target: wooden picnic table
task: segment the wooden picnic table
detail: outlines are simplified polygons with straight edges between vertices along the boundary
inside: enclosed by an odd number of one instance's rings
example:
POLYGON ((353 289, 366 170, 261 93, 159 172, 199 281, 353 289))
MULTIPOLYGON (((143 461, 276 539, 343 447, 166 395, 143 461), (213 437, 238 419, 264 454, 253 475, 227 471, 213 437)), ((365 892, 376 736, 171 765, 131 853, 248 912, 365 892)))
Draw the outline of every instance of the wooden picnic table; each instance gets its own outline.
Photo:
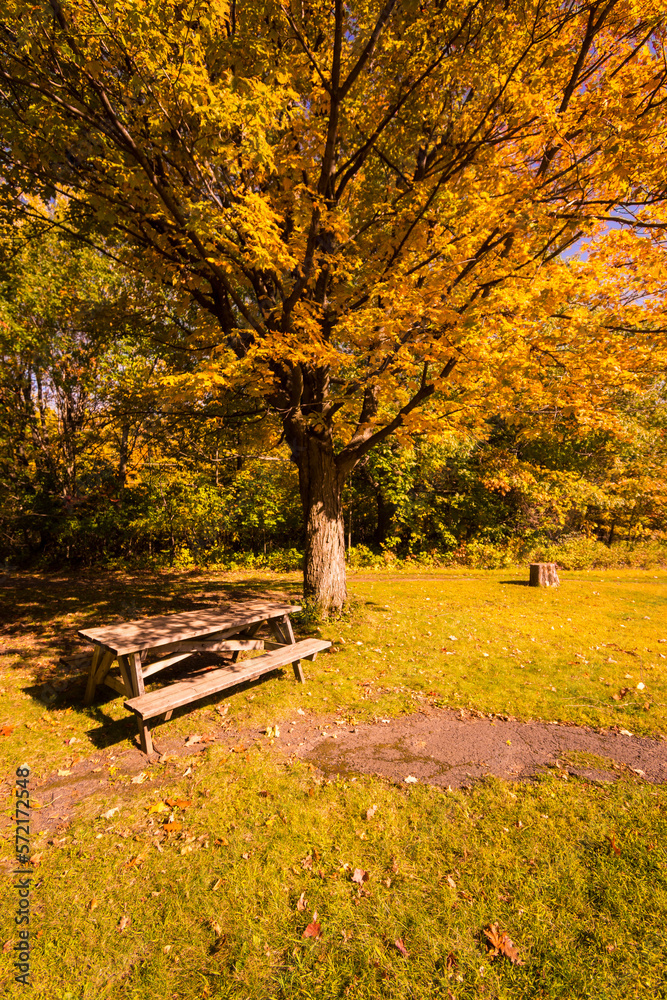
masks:
POLYGON ((146 754, 152 753, 152 738, 147 722, 161 716, 167 721, 175 709, 251 680, 291 663, 297 680, 304 682, 300 659, 314 659, 318 652, 330 646, 326 640, 308 639, 296 643, 289 615, 302 609, 297 605, 252 600, 233 603, 224 609, 212 608, 140 619, 104 627, 80 630, 77 635, 93 644, 84 703, 91 704, 97 685, 104 684, 126 696, 125 706, 134 712, 138 723, 141 746, 146 754), (193 669, 181 680, 146 693, 145 681, 167 667, 201 652, 208 652, 229 657, 225 665, 215 669, 193 669), (267 649, 263 655, 238 662, 240 652, 267 649), (267 625, 275 641, 256 636, 263 625, 267 625), (120 677, 110 672, 117 661, 120 677))

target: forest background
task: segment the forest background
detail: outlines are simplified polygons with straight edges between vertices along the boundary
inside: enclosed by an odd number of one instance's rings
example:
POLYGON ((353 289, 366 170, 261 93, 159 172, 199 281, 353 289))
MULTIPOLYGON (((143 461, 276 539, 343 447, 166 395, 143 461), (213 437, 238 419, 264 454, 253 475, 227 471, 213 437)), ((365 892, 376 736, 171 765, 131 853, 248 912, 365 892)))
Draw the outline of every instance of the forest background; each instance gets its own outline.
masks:
POLYGON ((304 551, 304 592, 324 608, 339 609, 346 602, 345 561, 447 560, 486 565, 518 558, 550 558, 562 543, 561 565, 604 560, 650 538, 659 548, 665 532, 665 238, 667 227, 667 11, 664 0, 526 0, 511 6, 503 0, 388 0, 381 9, 366 3, 262 4, 199 0, 186 9, 179 0, 29 4, 12 0, 0 20, 0 492, 0 558, 31 565, 148 560, 179 565, 265 559, 277 568, 296 568, 304 551))
MULTIPOLYGON (((23 230, 3 258, 0 288, 0 560, 16 566, 171 565, 264 566, 278 570, 299 569, 303 558, 303 529, 297 470, 281 437, 280 421, 238 390, 191 397, 171 388, 206 361, 207 351, 183 351, 179 328, 184 319, 169 294, 128 275, 95 250, 69 240, 54 227, 49 235, 23 230)), ((461 563, 477 567, 505 565, 521 559, 555 559, 565 568, 665 561, 667 531, 667 405, 661 381, 651 391, 616 393, 616 431, 581 429, 573 415, 549 413, 511 421, 491 410, 462 429, 381 444, 357 466, 344 489, 344 511, 348 566, 461 563)))

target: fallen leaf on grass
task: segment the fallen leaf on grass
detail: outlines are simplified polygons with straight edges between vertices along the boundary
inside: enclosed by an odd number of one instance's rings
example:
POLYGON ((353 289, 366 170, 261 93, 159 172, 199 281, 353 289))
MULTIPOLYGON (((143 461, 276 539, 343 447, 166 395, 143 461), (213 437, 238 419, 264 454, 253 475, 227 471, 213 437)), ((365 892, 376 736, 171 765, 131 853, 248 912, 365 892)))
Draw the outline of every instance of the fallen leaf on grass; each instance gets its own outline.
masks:
POLYGON ((76 737, 73 737, 66 739, 62 742, 66 745, 70 746, 79 741, 76 737))
POLYGON ((117 928, 119 932, 123 932, 126 928, 131 922, 130 918, 126 915, 123 915, 120 920, 117 928))
POLYGON ((612 834, 611 837, 609 836, 606 837, 609 843, 611 849, 617 856, 621 856, 621 850, 619 846, 615 842, 615 835, 612 834))
POLYGON ((304 912, 307 907, 307 903, 305 895, 305 892, 302 892, 296 905, 298 912, 304 912))
POLYGON ((247 749, 248 748, 244 745, 237 745, 239 746, 232 747, 230 748, 230 752, 237 753, 245 753, 247 749))
POLYGON ((368 872, 360 868, 355 868, 352 877, 352 881, 356 883, 361 886, 370 878, 368 872))
POLYGON ((159 813, 171 811, 166 802, 158 801, 147 808, 149 813, 159 813))
POLYGON ((37 852, 30 857, 30 863, 34 865, 38 865, 41 861, 43 857, 43 852, 37 852))
POLYGON ((142 864, 145 860, 149 851, 148 847, 141 852, 132 858, 127 864, 127 868, 137 867, 142 864))
POLYGON ((140 784, 147 780, 148 775, 144 772, 142 772, 137 775, 131 779, 131 783, 140 784))
POLYGON ((487 947, 489 955, 492 958, 500 954, 509 959, 514 965, 524 965, 523 961, 520 959, 518 949, 516 948, 506 932, 501 932, 497 923, 495 923, 484 929, 484 933, 487 939, 487 947))
POLYGON ((0 729, 0 735, 3 736, 9 736, 13 732, 14 726, 5 726, 1 728, 0 729))
POLYGON ((320 923, 317 920, 317 914, 316 910, 313 914, 313 920, 305 929, 302 935, 302 938, 311 938, 318 939, 322 936, 320 923))
POLYGON ((4 943, 3 948, 3 953, 6 953, 10 951, 12 947, 13 943, 13 939, 9 939, 4 943))
POLYGON ((200 735, 191 735, 186 738, 185 745, 187 747, 192 745, 199 744, 203 741, 200 735))
POLYGON ((115 807, 110 809, 106 813, 101 814, 100 818, 107 819, 111 819, 114 815, 120 811, 120 807, 115 807))
POLYGON ((177 832, 182 830, 182 823, 175 821, 171 821, 173 822, 168 822, 163 825, 162 829, 167 832, 177 832))
POLYGON ((165 800, 168 807, 174 808, 178 808, 182 810, 188 807, 192 804, 192 800, 186 799, 169 798, 165 800))
POLYGON ((71 771, 70 770, 62 769, 58 769, 57 771, 57 775, 60 776, 67 776, 71 775, 71 771))
POLYGON ((374 804, 373 806, 369 807, 366 811, 366 820, 371 820, 377 811, 378 807, 374 804))
POLYGON ((398 950, 405 958, 409 957, 409 953, 405 946, 404 942, 401 938, 397 938, 394 943, 395 946, 398 950))
POLYGON ((90 901, 88 905, 88 910, 91 912, 96 909, 98 905, 98 901, 94 896, 90 901))
POLYGON ((417 778, 411 775, 409 775, 405 777, 404 781, 407 783, 417 783, 417 778))
POLYGON ((454 880, 451 876, 447 876, 446 881, 447 883, 451 888, 455 890, 456 888, 456 884, 454 880))

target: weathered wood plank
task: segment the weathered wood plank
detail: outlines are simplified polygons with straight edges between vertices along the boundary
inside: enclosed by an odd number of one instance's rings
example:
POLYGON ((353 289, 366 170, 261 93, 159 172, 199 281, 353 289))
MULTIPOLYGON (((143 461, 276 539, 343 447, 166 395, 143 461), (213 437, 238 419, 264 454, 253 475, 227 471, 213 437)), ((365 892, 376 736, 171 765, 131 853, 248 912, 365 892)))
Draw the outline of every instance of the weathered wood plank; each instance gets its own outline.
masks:
POLYGON ((81 630, 77 633, 80 637, 111 650, 117 655, 126 655, 148 649, 158 649, 177 641, 209 635, 214 632, 232 630, 227 634, 233 634, 253 624, 277 616, 300 610, 300 606, 283 603, 273 603, 258 601, 243 601, 223 609, 214 608, 146 618, 104 627, 81 630))
POLYGON ((216 652, 231 651, 260 650, 264 648, 264 640, 260 639, 233 639, 235 640, 216 641, 212 642, 208 641, 186 641, 178 645, 184 650, 188 650, 192 652, 216 652))
POLYGON ((135 694, 141 697, 145 692, 143 674, 140 657, 137 653, 129 653, 126 657, 129 671, 135 694))
POLYGON ((95 678, 96 685, 103 682, 115 659, 114 653, 104 650, 98 668, 95 678))
POLYGON ((295 639, 290 620, 289 615, 285 615, 275 616, 268 622, 270 630, 278 641, 284 644, 293 644, 295 639))
POLYGON ((118 662, 122 679, 125 686, 125 689, 131 693, 131 697, 137 696, 137 692, 135 691, 131 680, 127 662, 124 656, 118 656, 118 662))
POLYGON ((143 668, 142 672, 144 680, 167 667, 192 656, 192 652, 184 652, 152 663, 143 668))
POLYGON ((127 692, 122 679, 109 674, 103 679, 103 684, 120 694, 127 696, 127 692))
MULTIPOLYGON (((289 615, 284 615, 270 620, 269 625, 275 637, 280 640, 285 645, 296 643, 289 615)), ((305 676, 299 660, 298 659, 291 662, 296 680, 300 683, 305 683, 305 676)))
POLYGON ((149 728, 141 717, 137 716, 140 744, 143 751, 148 757, 153 753, 152 737, 149 728))
POLYGON ((126 701, 125 705, 143 719, 155 718, 167 711, 194 702, 210 695, 256 678, 263 674, 296 661, 301 658, 309 658, 321 650, 329 647, 331 643, 325 640, 309 639, 266 653, 262 656, 185 679, 139 698, 135 697, 126 701))

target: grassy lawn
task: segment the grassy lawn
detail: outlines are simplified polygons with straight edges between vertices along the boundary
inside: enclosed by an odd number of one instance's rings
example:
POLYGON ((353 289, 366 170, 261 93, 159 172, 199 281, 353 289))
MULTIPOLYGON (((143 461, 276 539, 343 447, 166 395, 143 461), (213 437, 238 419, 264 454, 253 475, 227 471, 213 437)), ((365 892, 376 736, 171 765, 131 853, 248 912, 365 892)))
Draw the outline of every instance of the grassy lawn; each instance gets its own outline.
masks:
MULTIPOLYGON (((48 998, 307 998, 311 997, 600 998, 667 996, 665 790, 625 775, 613 786, 563 779, 556 771, 522 784, 487 779, 471 789, 446 793, 418 785, 400 787, 368 777, 325 780, 306 764, 277 755, 268 738, 249 741, 243 753, 232 753, 219 744, 189 759, 173 758, 148 768, 142 784, 121 773, 115 762, 135 733, 118 696, 81 707, 82 677, 65 678, 55 663, 77 627, 207 604, 220 595, 239 596, 256 591, 298 594, 297 577, 236 578, 214 573, 59 578, 27 574, 3 582, 4 655, 0 658, 0 758, 4 817, 13 809, 10 791, 18 763, 30 764, 36 802, 40 780, 89 758, 111 784, 87 798, 71 826, 32 841, 36 880, 32 888, 33 995, 48 998), (483 930, 495 923, 510 935, 524 964, 488 955, 483 930)), ((515 581, 523 572, 451 570, 408 578, 362 573, 349 579, 355 603, 349 617, 319 626, 336 650, 307 665, 306 687, 296 685, 290 672, 227 698, 232 727, 276 725, 300 712, 369 721, 434 704, 534 719, 567 721, 667 737, 667 636, 664 600, 667 572, 654 570, 563 573, 559 591, 531 590, 515 581)), ((157 728, 155 738, 203 733, 217 720, 214 701, 157 728)), ((15 893, 10 883, 12 828, 3 826, 1 847, 5 870, 1 945, 14 940, 15 893)), ((9 997, 17 995, 10 946, 0 954, 0 982, 9 997)), ((301 633, 313 634, 317 626, 303 618, 301 633)))

